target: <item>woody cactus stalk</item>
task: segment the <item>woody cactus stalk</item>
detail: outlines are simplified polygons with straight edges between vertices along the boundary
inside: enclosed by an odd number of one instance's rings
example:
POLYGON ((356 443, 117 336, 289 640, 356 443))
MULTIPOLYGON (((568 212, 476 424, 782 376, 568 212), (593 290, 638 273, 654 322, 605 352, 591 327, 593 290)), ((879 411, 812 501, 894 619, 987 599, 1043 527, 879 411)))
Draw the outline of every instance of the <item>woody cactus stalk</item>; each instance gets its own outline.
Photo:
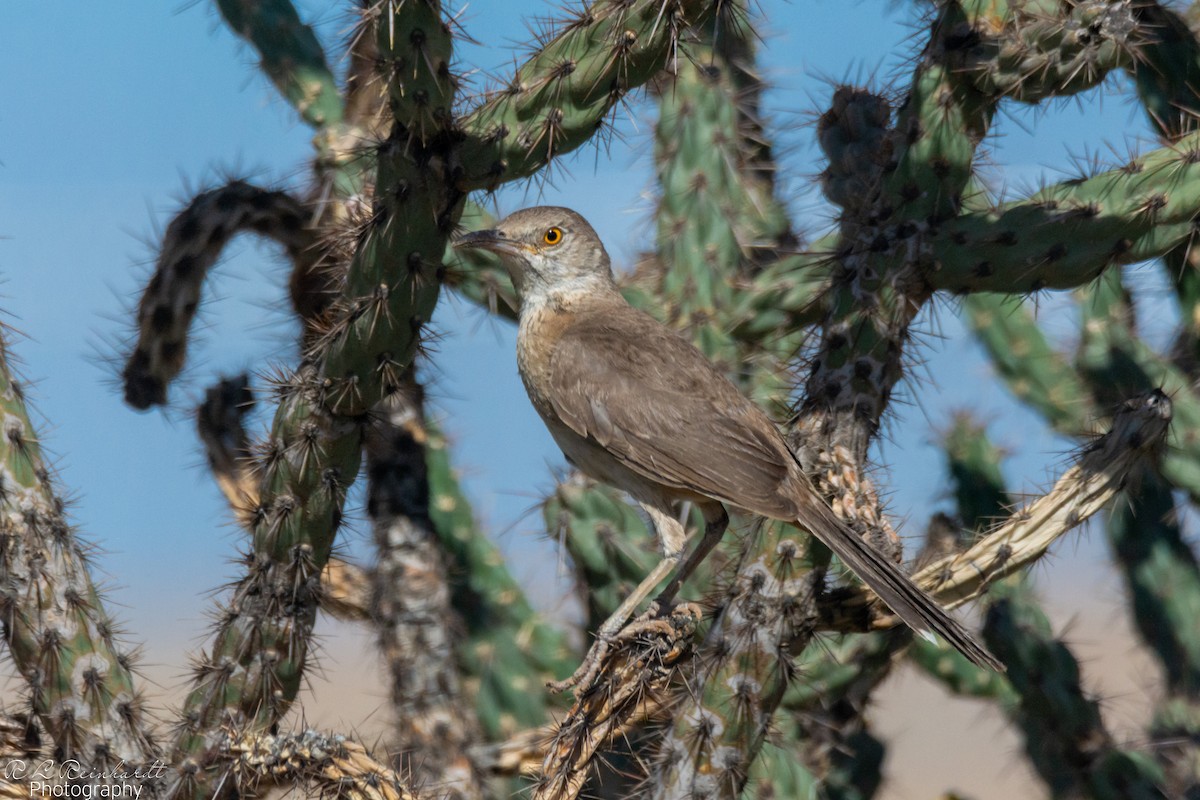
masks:
MULTIPOLYGON (((241 425, 251 395, 244 379, 224 381, 200 410, 200 432, 215 476, 250 539, 242 574, 222 600, 167 752, 160 795, 197 798, 289 781, 361 797, 754 797, 877 797, 886 745, 866 713, 880 685, 898 664, 913 663, 954 692, 996 704, 1019 730, 1034 767, 1054 797, 1191 797, 1200 785, 1200 652, 1192 632, 1200 598, 1200 570, 1186 539, 1187 506, 1200 497, 1199 282, 1191 246, 1200 214, 1200 40, 1174 10, 1151 0, 943 0, 933 5, 911 73, 897 91, 839 85, 816 123, 821 191, 837 213, 835 228, 805 245, 784 199, 756 56, 761 10, 739 0, 598 0, 545 27, 512 73, 475 98, 458 72, 460 21, 438 0, 363 1, 345 54, 329 54, 289 0, 217 0, 222 19, 257 52, 265 75, 315 136, 311 183, 303 193, 236 179, 193 196, 166 227, 123 372, 126 400, 138 410, 166 403, 186 360, 189 331, 214 265, 233 236, 252 231, 280 244, 293 269, 288 288, 301 331, 299 363, 274 370, 270 427, 255 444, 241 425), (647 84, 656 107, 654 244, 621 279, 627 297, 693 339, 752 398, 782 418, 797 457, 840 519, 892 559, 903 561, 901 533, 881 505, 872 448, 914 351, 914 325, 935 298, 954 295, 1005 382, 1059 433, 1078 438, 1077 456, 1046 494, 1014 510, 999 471, 999 454, 964 416, 944 438, 958 514, 936 516, 912 579, 949 608, 982 598, 987 642, 1009 667, 1006 676, 979 670, 942 644, 910 635, 803 530, 738 516, 726 543, 693 574, 675 607, 639 618, 619 634, 575 698, 552 696, 544 684, 572 672, 590 635, 653 563, 651 531, 619 494, 572 472, 541 505, 542 521, 570 559, 581 609, 579 626, 539 616, 477 518, 456 474, 442 423, 424 408, 420 366, 428 325, 445 286, 507 321, 520 303, 509 277, 485 257, 447 251, 460 229, 487 227, 490 192, 551 170, 560 157, 606 135, 608 118, 647 84), (1067 644, 1056 638, 1021 571, 1091 517, 1104 526, 1129 590, 1136 627, 1167 676, 1143 752, 1117 746, 1067 644), (975 171, 1002 105, 1080 96, 1120 70, 1127 72, 1164 143, 1107 170, 992 203, 975 171), (290 730, 321 607, 374 629, 387 683, 392 735, 373 752, 337 733, 290 730), (1140 336, 1125 278, 1153 258, 1169 270, 1183 321, 1169 352, 1156 352, 1140 336), (1079 292, 1082 327, 1076 354, 1054 350, 1024 300, 1050 288, 1079 292), (375 550, 365 566, 334 557, 348 494, 365 462, 375 550)), ((0 575, 4 636, 53 755, 148 766, 159 756, 134 679, 53 489, 19 392, 1 363, 5 408, 0 575)))

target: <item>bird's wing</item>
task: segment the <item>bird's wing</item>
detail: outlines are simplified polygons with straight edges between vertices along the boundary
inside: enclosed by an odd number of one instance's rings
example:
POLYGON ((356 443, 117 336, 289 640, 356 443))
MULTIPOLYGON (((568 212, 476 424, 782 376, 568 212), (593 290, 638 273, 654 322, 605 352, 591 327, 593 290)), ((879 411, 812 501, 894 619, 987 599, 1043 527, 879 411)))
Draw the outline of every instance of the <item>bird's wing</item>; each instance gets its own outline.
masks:
POLYGON ((782 488, 796 464, 780 433, 766 415, 749 401, 689 343, 647 315, 627 305, 579 315, 557 341, 551 360, 549 397, 559 419, 578 434, 596 441, 628 468, 658 483, 717 499, 759 514, 786 519, 794 518, 797 510, 795 501, 782 488))

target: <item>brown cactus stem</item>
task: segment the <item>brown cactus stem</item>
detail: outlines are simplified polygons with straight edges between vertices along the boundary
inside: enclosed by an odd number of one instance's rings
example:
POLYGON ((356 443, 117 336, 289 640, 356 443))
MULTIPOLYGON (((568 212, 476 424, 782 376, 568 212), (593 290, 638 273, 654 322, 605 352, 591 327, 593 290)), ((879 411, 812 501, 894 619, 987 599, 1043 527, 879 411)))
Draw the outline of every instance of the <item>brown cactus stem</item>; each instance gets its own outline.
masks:
POLYGON ((400 771, 411 776, 413 785, 434 788, 449 800, 475 800, 484 796, 480 778, 468 755, 468 748, 481 737, 463 690, 454 651, 454 632, 462 628, 452 608, 445 562, 429 512, 430 494, 426 470, 426 435, 423 425, 423 391, 411 378, 404 392, 384 402, 367 433, 368 510, 376 547, 371 613, 390 682, 394 746, 400 771))

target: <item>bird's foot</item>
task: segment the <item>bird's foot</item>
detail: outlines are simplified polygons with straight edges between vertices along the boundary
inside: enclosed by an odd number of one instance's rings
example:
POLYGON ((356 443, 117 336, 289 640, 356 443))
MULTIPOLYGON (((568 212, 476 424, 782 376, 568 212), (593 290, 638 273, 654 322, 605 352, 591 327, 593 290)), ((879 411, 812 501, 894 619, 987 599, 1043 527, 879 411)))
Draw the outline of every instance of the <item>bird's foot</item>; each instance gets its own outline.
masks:
POLYGON ((634 655, 649 646, 652 651, 666 642, 672 644, 667 650, 680 649, 680 644, 695 626, 701 615, 700 607, 690 603, 668 605, 661 609, 656 601, 647 610, 614 633, 600 632, 577 670, 566 680, 547 683, 548 688, 557 694, 574 688, 576 697, 581 697, 592 689, 605 672, 620 668, 620 664, 628 660, 638 661, 640 657, 634 655))
POLYGON ((585 691, 595 680, 599 673, 602 663, 610 648, 620 635, 619 631, 615 634, 600 633, 588 651, 580 665, 571 676, 564 680, 547 682, 547 686, 551 692, 557 693, 565 692, 579 685, 583 686, 585 691))

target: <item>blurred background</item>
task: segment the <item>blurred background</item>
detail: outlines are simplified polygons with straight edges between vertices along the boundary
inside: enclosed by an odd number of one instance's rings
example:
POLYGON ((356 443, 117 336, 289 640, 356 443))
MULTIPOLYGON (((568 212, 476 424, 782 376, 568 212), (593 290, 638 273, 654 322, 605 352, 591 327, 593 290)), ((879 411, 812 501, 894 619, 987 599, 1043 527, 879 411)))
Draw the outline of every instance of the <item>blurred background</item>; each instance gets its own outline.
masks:
MULTIPOLYGON (((215 377, 294 360, 295 331, 287 309, 283 262, 271 246, 239 238, 210 281, 184 381, 173 388, 171 410, 138 415, 123 405, 116 379, 120 350, 161 229, 182 199, 227 175, 298 186, 308 174, 309 134, 252 65, 253 56, 223 25, 206 1, 177 5, 141 0, 106 5, 7 1, 0 10, 0 215, 0 309, 62 483, 83 536, 98 547, 95 562, 131 640, 144 643, 144 672, 162 697, 179 700, 191 650, 204 644, 212 598, 235 573, 231 561, 244 539, 205 469, 190 411, 215 377)), ((526 400, 516 373, 513 329, 446 295, 433 325, 439 336, 423 369, 432 405, 442 417, 474 506, 540 609, 571 616, 568 575, 534 510, 564 462, 526 400)), ((958 320, 953 301, 940 301, 920 320, 917 357, 876 453, 879 482, 914 554, 929 515, 950 506, 938 437, 955 409, 970 409, 1010 453, 1005 472, 1010 486, 1037 494, 1065 467, 1072 446, 1011 400, 958 320)), ((794 218, 812 238, 831 227, 832 213, 809 178, 821 170, 813 124, 839 82, 902 86, 918 44, 918 3, 763 0, 761 62, 773 87, 764 100, 794 218)), ((876 732, 889 741, 885 798, 916 800, 958 786, 980 800, 1039 795, 1001 718, 982 704, 950 699, 910 670, 901 670, 881 695, 876 732)), ((1149 712, 1155 667, 1139 653, 1128 630, 1119 580, 1086 530, 1059 543, 1033 574, 1056 626, 1083 660, 1088 688, 1103 698, 1110 729, 1118 736, 1136 737, 1149 712)), ((1152 148, 1154 139, 1120 79, 1071 101, 1032 110, 1007 104, 997 122, 986 176, 995 188, 1020 192, 1079 170, 1094 159, 1118 164, 1130 150, 1152 148)), ((587 148, 556 166, 551 179, 504 191, 489 203, 496 214, 539 203, 573 206, 592 221, 620 266, 653 246, 650 150, 654 107, 637 97, 617 118, 617 134, 606 149, 587 148)), ((376 712, 384 690, 372 680, 370 634, 326 619, 321 623, 321 669, 303 703, 306 722, 375 738, 387 724, 376 712)), ((461 67, 477 90, 520 58, 530 22, 558 10, 545 0, 460 4, 458 19, 477 43, 460 47, 461 67)), ((1174 323, 1174 308, 1157 271, 1133 269, 1130 278, 1147 338, 1157 346, 1174 323)), ((296 2, 308 22, 330 43, 348 35, 347 3, 296 2)), ((1040 321, 1062 342, 1077 328, 1071 307, 1048 294, 1040 301, 1040 321)), ((355 519, 344 534, 349 557, 366 548, 362 520, 355 519)))

